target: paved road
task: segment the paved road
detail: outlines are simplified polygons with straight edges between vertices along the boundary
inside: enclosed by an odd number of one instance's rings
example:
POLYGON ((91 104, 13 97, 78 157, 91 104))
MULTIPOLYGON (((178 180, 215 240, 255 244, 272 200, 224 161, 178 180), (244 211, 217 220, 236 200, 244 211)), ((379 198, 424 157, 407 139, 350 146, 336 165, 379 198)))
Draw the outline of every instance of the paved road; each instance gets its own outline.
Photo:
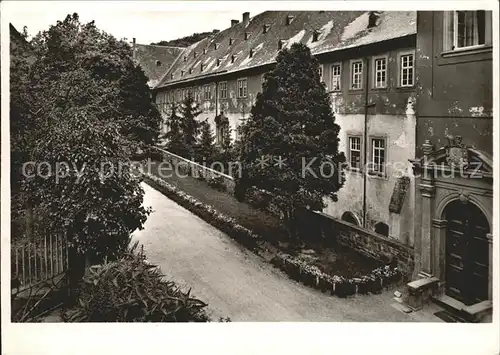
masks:
POLYGON ((208 303, 213 317, 228 316, 233 321, 412 321, 414 316, 406 314, 393 308, 391 293, 371 296, 358 296, 348 299, 341 299, 327 295, 291 280, 287 276, 235 242, 221 232, 144 183, 145 193, 144 205, 152 207, 154 211, 148 218, 144 230, 135 232, 133 236, 143 244, 148 259, 161 267, 163 273, 185 287, 192 287, 192 294, 208 303))

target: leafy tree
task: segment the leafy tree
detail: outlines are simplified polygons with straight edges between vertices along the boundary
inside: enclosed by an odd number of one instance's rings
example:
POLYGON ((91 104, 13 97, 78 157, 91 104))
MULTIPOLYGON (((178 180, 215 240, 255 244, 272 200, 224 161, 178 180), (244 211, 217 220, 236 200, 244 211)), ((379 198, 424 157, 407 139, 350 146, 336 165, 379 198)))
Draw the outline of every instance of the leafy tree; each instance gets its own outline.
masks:
POLYGON ((201 122, 200 127, 200 135, 199 142, 196 147, 196 156, 197 160, 202 161, 204 158, 206 162, 210 163, 214 156, 215 152, 214 137, 210 124, 206 120, 201 122))
POLYGON ((344 178, 341 167, 345 161, 344 154, 338 151, 339 129, 331 109, 329 97, 319 77, 317 60, 311 55, 309 48, 302 44, 293 44, 291 48, 282 50, 277 57, 277 63, 274 69, 266 75, 263 92, 257 96, 256 102, 251 111, 251 116, 242 129, 243 138, 240 147, 239 155, 242 168, 242 176, 237 178, 236 194, 241 198, 249 187, 254 186, 271 192, 274 196, 272 202, 280 208, 283 213, 285 223, 292 235, 296 234, 296 227, 294 223, 297 211, 304 207, 318 210, 324 207, 323 197, 327 196, 336 201, 336 192, 343 186, 344 178))
POLYGON ((81 24, 76 13, 32 38, 30 42, 34 62, 26 69, 24 65, 14 65, 11 72, 13 157, 11 170, 20 190, 14 193, 24 197, 29 205, 20 203, 19 209, 33 209, 36 215, 42 217, 50 233, 61 233, 68 236, 74 255, 87 255, 99 260, 117 258, 127 245, 130 233, 143 225, 149 211, 142 206, 143 191, 138 181, 131 173, 129 156, 140 146, 154 142, 159 130, 160 116, 150 99, 146 75, 132 62, 130 45, 96 29, 93 22, 81 24), (22 172, 23 162, 33 161, 32 167, 39 166, 38 172, 22 172))
POLYGON ((34 63, 31 80, 33 99, 48 99, 42 109, 44 113, 57 109, 63 110, 73 105, 75 101, 82 105, 85 101, 101 106, 100 118, 104 120, 114 119, 119 123, 120 133, 127 137, 128 148, 134 151, 140 146, 154 143, 159 133, 161 121, 161 116, 152 101, 147 83, 148 80, 141 68, 132 61, 132 47, 126 42, 99 30, 93 22, 81 25, 77 13, 72 16, 68 15, 64 21, 59 21, 47 31, 39 33, 31 42, 33 49, 38 60, 34 63), (62 88, 57 85, 51 86, 52 96, 45 97, 46 83, 56 83, 60 80, 75 80, 77 84, 82 78, 78 76, 82 71, 88 74, 92 79, 102 85, 102 97, 91 96, 95 94, 89 91, 85 83, 66 88, 62 88))

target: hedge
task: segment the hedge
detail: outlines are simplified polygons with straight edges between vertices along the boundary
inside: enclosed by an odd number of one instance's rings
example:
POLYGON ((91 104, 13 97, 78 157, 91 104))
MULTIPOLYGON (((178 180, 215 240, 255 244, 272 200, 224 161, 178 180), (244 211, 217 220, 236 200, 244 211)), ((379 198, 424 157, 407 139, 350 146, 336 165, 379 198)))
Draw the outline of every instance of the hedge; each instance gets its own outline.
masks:
POLYGON ((264 242, 263 238, 237 223, 237 221, 232 218, 220 213, 212 207, 201 202, 195 198, 185 193, 162 179, 150 174, 141 172, 142 176, 147 183, 156 188, 165 195, 172 200, 228 235, 246 247, 256 252, 259 246, 259 242, 264 242))
MULTIPOLYGON (((374 269, 368 275, 352 278, 326 274, 317 267, 309 264, 300 259, 285 253, 279 252, 270 262, 275 266, 283 271, 293 279, 324 292, 329 291, 333 295, 344 297, 357 294, 380 293, 384 287, 400 280, 402 275, 398 268, 388 265, 374 269)), ((232 218, 220 213, 210 206, 206 205, 195 198, 179 190, 174 186, 163 180, 153 175, 141 172, 142 176, 147 183, 156 188, 166 196, 225 233, 233 239, 258 254, 259 245, 267 242, 263 237, 240 225, 232 218)))

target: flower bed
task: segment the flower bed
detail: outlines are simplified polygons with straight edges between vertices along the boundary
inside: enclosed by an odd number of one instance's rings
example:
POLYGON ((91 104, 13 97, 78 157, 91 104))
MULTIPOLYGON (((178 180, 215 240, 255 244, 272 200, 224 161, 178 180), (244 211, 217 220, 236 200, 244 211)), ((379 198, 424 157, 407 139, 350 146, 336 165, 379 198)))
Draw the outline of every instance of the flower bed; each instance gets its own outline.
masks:
POLYGON ((159 190, 168 197, 183 207, 195 214, 248 248, 255 251, 259 247, 258 242, 263 238, 248 229, 240 225, 233 219, 216 211, 213 207, 204 204, 195 198, 177 189, 177 188, 163 180, 153 175, 142 173, 143 178, 151 185, 159 190))
MULTIPOLYGON (((333 295, 341 297, 357 294, 380 293, 384 287, 400 280, 401 274, 397 267, 386 266, 374 269, 370 274, 361 277, 349 278, 323 273, 318 267, 311 265, 300 259, 279 251, 271 261, 272 264, 285 272, 292 278, 306 285, 319 289, 324 292, 329 291, 333 295)), ((240 225, 234 219, 220 213, 212 207, 183 192, 160 178, 153 175, 142 173, 144 180, 149 184, 180 205, 206 221, 246 247, 259 254, 260 246, 267 241, 263 237, 240 225)))
POLYGON ((302 260, 285 253, 279 253, 272 259, 272 264, 284 271, 292 278, 306 285, 319 289, 324 292, 329 290, 331 294, 340 297, 344 297, 357 294, 380 293, 382 289, 400 280, 401 274, 397 267, 392 267, 389 265, 374 269, 370 274, 359 277, 349 278, 334 275, 330 275, 323 272, 317 267, 308 264, 302 260))

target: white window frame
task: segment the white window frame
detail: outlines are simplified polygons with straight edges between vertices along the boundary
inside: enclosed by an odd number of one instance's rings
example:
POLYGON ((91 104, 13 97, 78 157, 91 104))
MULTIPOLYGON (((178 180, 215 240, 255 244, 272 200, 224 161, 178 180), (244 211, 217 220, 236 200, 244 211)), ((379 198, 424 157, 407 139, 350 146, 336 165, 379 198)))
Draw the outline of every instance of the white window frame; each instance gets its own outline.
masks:
MULTIPOLYGON (((484 47, 492 45, 492 11, 485 10, 484 29, 484 43, 474 43, 470 45, 465 45, 459 48, 458 37, 458 16, 460 11, 445 11, 444 14, 443 32, 444 36, 443 43, 444 47, 444 51, 458 51, 484 47)), ((478 28, 477 18, 475 16, 475 24, 478 28)), ((479 34, 477 31, 477 42, 479 42, 479 34)), ((478 12, 476 11, 465 11, 468 12, 478 12)))
POLYGON ((362 137, 359 135, 349 134, 347 135, 348 157, 348 164, 349 170, 354 171, 360 171, 362 170, 363 162, 363 158, 362 154, 363 150, 363 144, 362 137), (352 152, 354 151, 359 152, 359 167, 353 167, 352 164, 352 152), (353 144, 352 144, 355 139, 359 141, 359 146, 357 149, 353 149, 353 144))
POLYGON ((388 79, 389 81, 388 74, 389 72, 388 67, 388 63, 389 63, 387 54, 386 56, 378 56, 373 58, 373 88, 378 89, 383 89, 388 87, 388 79), (385 76, 385 80, 383 84, 379 84, 378 80, 378 74, 383 72, 385 76), (385 63, 384 69, 379 70, 377 65, 379 61, 381 61, 382 59, 385 63))
POLYGON ((350 63, 350 89, 353 90, 362 90, 363 88, 364 63, 363 60, 352 60, 350 63), (354 72, 354 65, 356 64, 360 64, 361 68, 360 72, 354 72), (355 82, 354 81, 355 76, 353 75, 359 75, 359 86, 354 86, 355 82))
POLYGON ((386 176, 387 152, 387 137, 373 136, 370 139, 370 156, 369 173, 373 175, 384 177, 386 176), (383 151, 383 163, 381 164, 379 158, 377 163, 375 161, 377 154, 375 153, 383 151), (377 142, 383 142, 383 147, 376 147, 375 144, 377 142))
POLYGON ((227 81, 222 81, 224 82, 219 82, 219 98, 222 100, 224 100, 228 98, 227 95, 227 81), (224 92, 224 96, 223 94, 224 92))
POLYGON ((246 98, 248 94, 248 85, 247 78, 239 78, 237 81, 237 97, 240 98, 246 98), (240 89, 240 83, 242 83, 241 88, 241 92, 240 89), (244 82, 244 86, 243 84, 244 82))
POLYGON ((320 82, 324 82, 323 79, 324 69, 323 64, 319 64, 319 68, 318 70, 320 81, 320 82))
POLYGON ((398 57, 399 77, 399 86, 402 87, 414 87, 415 83, 415 52, 413 51, 409 51, 407 52, 403 52, 399 53, 398 57), (411 68, 412 80, 411 84, 405 83, 407 84, 403 84, 404 76, 404 70, 410 68, 411 68), (412 55, 412 62, 411 67, 403 67, 403 58, 412 55))
POLYGON ((340 62, 336 63, 333 63, 331 67, 331 90, 334 91, 341 91, 342 89, 342 63, 340 62), (338 88, 335 88, 334 82, 336 77, 338 80, 338 88), (337 76, 335 73, 335 68, 339 67, 339 72, 337 76))

